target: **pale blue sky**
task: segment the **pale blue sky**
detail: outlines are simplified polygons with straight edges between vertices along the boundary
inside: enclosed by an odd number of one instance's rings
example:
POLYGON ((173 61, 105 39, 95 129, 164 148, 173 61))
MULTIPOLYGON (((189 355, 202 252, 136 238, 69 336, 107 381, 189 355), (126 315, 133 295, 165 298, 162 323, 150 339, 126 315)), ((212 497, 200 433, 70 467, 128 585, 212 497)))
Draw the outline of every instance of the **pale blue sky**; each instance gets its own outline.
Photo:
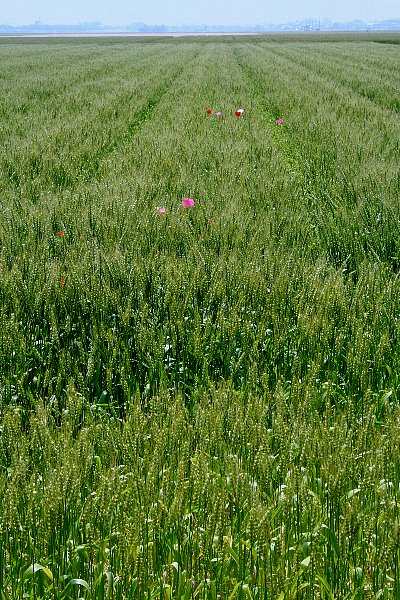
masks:
POLYGON ((263 23, 279 23, 310 18, 329 18, 333 20, 347 21, 359 18, 365 21, 378 20, 389 18, 400 18, 400 0, 195 0, 8 0, 0 0, 0 23, 8 23, 12 25, 32 23, 37 20, 50 24, 75 24, 82 22, 98 21, 105 24, 122 25, 140 21, 151 24, 180 24, 184 23, 234 25, 241 25, 263 23))

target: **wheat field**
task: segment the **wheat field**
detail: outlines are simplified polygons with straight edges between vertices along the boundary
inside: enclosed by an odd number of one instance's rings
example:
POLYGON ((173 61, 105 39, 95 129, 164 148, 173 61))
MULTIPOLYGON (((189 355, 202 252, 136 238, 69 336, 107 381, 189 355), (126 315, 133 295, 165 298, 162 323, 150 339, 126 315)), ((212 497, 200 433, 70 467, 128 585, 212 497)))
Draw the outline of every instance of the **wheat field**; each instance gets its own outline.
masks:
POLYGON ((400 264, 400 38, 399 34, 188 37, 184 38, 0 39, 0 600, 22 599, 333 600, 396 599, 400 597, 400 412, 399 408, 400 264))

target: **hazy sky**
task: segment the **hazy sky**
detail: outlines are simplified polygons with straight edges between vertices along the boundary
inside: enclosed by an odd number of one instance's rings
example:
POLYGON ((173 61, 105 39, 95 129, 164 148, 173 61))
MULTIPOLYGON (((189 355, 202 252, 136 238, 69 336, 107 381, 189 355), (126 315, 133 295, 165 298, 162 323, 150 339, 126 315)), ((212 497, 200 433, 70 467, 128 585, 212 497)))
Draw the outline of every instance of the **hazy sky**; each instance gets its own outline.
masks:
POLYGON ((37 20, 49 24, 89 22, 98 21, 106 24, 121 25, 140 21, 151 24, 180 24, 184 23, 234 25, 241 25, 261 23, 279 23, 310 18, 329 18, 333 20, 347 21, 359 18, 365 21, 393 18, 400 18, 400 0, 196 0, 18 0, 0 0, 0 23, 8 23, 12 25, 32 23, 37 20))

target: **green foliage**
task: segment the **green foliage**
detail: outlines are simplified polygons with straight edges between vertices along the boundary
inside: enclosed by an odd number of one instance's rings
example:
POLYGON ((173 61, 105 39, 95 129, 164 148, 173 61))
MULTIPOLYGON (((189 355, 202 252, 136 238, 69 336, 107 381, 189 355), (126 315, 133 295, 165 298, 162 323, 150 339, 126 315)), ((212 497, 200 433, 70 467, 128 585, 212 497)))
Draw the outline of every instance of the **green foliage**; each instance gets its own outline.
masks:
POLYGON ((398 598, 400 594, 399 555, 400 416, 398 402, 400 288, 398 58, 394 37, 324 36, 122 40, 1 40, 0 142, 0 600, 23 598, 172 599, 331 599, 398 598), (185 196, 196 199, 193 209, 180 206, 185 196), (222 111, 222 118, 204 113, 206 108, 222 111), (246 110, 239 120, 233 113, 240 106, 246 110))

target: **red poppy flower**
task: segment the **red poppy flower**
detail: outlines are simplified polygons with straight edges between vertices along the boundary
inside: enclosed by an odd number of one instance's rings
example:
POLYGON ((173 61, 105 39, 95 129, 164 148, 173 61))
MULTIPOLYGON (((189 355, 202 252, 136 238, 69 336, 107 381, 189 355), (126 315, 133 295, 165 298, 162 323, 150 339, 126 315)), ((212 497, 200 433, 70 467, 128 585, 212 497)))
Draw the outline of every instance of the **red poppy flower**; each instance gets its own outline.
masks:
POLYGON ((53 234, 56 236, 62 237, 64 234, 65 233, 61 230, 58 231, 53 234))
POLYGON ((206 109, 206 113, 208 114, 212 114, 214 112, 210 109, 206 109))
POLYGON ((60 285, 64 286, 66 282, 65 283, 65 278, 63 277, 61 277, 60 281, 60 285))
POLYGON ((214 225, 215 223, 215 219, 212 217, 209 222, 211 224, 209 225, 214 225))

